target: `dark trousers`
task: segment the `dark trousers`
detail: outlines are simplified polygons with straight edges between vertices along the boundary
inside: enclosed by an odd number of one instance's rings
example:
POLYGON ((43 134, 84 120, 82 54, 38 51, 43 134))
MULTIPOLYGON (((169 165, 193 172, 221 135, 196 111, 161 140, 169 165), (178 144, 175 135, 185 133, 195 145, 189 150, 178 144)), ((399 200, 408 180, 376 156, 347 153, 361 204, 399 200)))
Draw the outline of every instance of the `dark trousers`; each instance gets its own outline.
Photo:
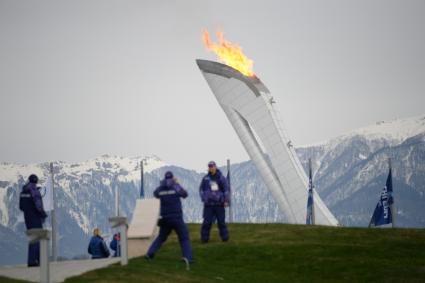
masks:
MULTIPOLYGON (((28 248, 28 252, 27 265, 30 266, 39 266, 40 262, 40 242, 36 242, 36 243, 29 244, 28 248)), ((35 228, 43 228, 42 222, 43 222, 41 218, 35 216, 29 215, 31 216, 25 215, 25 222, 27 230, 35 228)))
POLYGON ((213 223, 216 218, 219 230, 220 237, 223 241, 227 241, 229 237, 227 226, 225 222, 225 210, 224 206, 204 206, 203 215, 203 223, 201 229, 201 240, 205 242, 209 241, 210 231, 213 223))
POLYGON ((163 218, 161 219, 159 235, 157 237, 151 245, 147 253, 148 257, 153 257, 167 239, 170 234, 174 229, 178 237, 183 256, 191 262, 193 261, 192 250, 189 234, 186 224, 184 222, 182 217, 172 217, 170 218, 163 218))
POLYGON ((27 265, 30 266, 39 266, 40 262, 39 263, 40 257, 40 242, 35 242, 37 243, 29 244, 28 251, 28 258, 27 265))

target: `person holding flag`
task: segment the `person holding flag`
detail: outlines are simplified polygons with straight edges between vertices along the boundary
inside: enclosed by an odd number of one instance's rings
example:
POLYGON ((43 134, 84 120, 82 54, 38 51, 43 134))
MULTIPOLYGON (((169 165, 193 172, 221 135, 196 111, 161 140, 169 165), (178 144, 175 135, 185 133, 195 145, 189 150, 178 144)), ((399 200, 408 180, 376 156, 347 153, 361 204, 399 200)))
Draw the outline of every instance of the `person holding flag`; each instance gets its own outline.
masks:
MULTIPOLYGON (((47 216, 47 215, 43 207, 42 197, 40 193, 40 187, 37 186, 38 182, 38 177, 33 174, 28 177, 28 182, 24 185, 20 194, 19 205, 20 210, 23 211, 26 228, 27 230, 37 228, 43 228, 43 224, 47 216)), ((40 266, 40 243, 38 242, 36 243, 29 244, 28 251, 28 256, 27 263, 28 267, 36 266, 40 266)))
POLYGON ((229 241, 229 234, 225 220, 225 207, 229 206, 230 199, 229 184, 226 178, 217 167, 215 161, 210 161, 208 164, 208 174, 204 176, 201 182, 199 191, 201 199, 204 205, 203 212, 203 221, 201 229, 201 243, 208 243, 210 234, 211 227, 215 219, 217 220, 220 236, 223 242, 229 241))

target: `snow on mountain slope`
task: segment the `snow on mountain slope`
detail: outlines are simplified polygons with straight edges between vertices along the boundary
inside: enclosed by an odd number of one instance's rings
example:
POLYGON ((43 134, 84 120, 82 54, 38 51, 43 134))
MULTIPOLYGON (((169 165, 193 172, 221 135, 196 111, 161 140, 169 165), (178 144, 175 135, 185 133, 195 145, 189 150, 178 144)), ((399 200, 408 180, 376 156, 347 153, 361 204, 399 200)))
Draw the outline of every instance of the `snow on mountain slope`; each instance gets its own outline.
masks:
POLYGON ((425 133, 425 115, 420 115, 414 117, 399 119, 391 121, 379 121, 374 124, 354 130, 324 142, 297 147, 297 151, 301 159, 312 158, 315 174, 315 178, 325 177, 326 182, 323 187, 328 188, 330 187, 329 181, 339 177, 349 168, 358 162, 368 159, 373 152, 386 147, 396 147, 412 137, 425 133), (336 166, 336 160, 344 162, 336 166))
POLYGON ((62 167, 61 173, 64 173, 73 176, 80 176, 93 170, 106 168, 110 174, 115 174, 120 181, 135 181, 140 179, 140 163, 143 159, 144 165, 144 172, 149 173, 157 169, 169 165, 156 156, 149 156, 145 158, 137 157, 132 158, 107 155, 102 155, 102 156, 79 163, 73 164, 61 163, 62 167))
MULTIPOLYGON (((144 171, 147 173, 168 165, 156 156, 149 156, 145 158, 139 157, 131 157, 133 158, 105 155, 82 162, 73 164, 60 161, 54 162, 55 178, 56 185, 63 189, 63 191, 75 205, 78 205, 77 199, 80 192, 73 189, 73 184, 80 181, 89 183, 96 179, 95 175, 101 173, 101 183, 105 186, 110 186, 115 176, 119 182, 140 182, 140 163, 142 159, 144 163, 144 171)), ((0 224, 8 227, 9 221, 9 203, 11 202, 9 190, 17 189, 23 185, 30 174, 35 174, 39 177, 41 186, 43 186, 49 173, 49 164, 45 163, 24 165, 11 163, 0 163, 0 224)), ((72 217, 83 226, 87 231, 89 222, 86 217, 74 212, 72 217)))
MULTIPOLYGON (((106 167, 109 173, 114 174, 118 174, 123 171, 130 173, 126 175, 126 180, 135 180, 140 178, 140 163, 142 159, 144 162, 144 171, 148 173, 167 165, 166 163, 156 156, 149 156, 145 158, 137 157, 124 157, 105 155, 82 162, 73 164, 60 161, 54 163, 55 167, 60 167, 60 174, 65 174, 71 176, 80 177, 84 174, 93 170, 106 167)), ((48 172, 47 163, 33 164, 24 165, 13 163, 0 163, 0 181, 5 182, 16 183, 19 178, 24 177, 25 180, 30 174, 35 174, 40 177, 41 182, 45 181, 44 179, 48 172)))
MULTIPOLYGON (((20 176, 28 176, 31 174, 36 174, 39 176, 43 176, 45 171, 42 166, 39 165, 41 164, 30 164, 26 165, 11 163, 0 163, 0 181, 7 182, 16 183, 20 176)), ((1 184, 0 182, 0 187, 2 187, 1 184)))
POLYGON ((9 219, 8 210, 6 205, 7 199, 7 190, 5 189, 1 189, 0 187, 0 223, 8 223, 9 219))
POLYGON ((334 147, 336 146, 345 140, 350 139, 356 136, 359 136, 369 141, 381 140, 391 145, 397 145, 409 138, 425 132, 425 115, 421 115, 412 117, 396 119, 391 121, 378 121, 373 124, 347 132, 329 140, 311 144, 298 146, 298 148, 304 148, 324 146, 327 147, 334 147))
POLYGON ((421 133, 425 132, 425 115, 418 116, 390 121, 381 121, 377 122, 373 125, 367 126, 351 132, 350 136, 359 135, 371 140, 376 139, 384 138, 388 140, 393 140, 398 143, 400 143, 411 137, 415 136, 421 133))

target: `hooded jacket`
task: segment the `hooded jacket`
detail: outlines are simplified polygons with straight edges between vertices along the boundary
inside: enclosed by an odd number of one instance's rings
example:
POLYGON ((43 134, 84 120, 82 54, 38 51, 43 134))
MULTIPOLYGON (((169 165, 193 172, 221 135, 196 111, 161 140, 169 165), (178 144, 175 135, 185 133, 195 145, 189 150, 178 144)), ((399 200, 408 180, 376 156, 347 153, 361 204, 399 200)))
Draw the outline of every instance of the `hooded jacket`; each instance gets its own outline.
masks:
POLYGON ((222 206, 226 203, 229 203, 229 187, 227 179, 223 175, 219 169, 217 169, 216 173, 213 175, 210 173, 204 176, 201 182, 199 190, 201 199, 205 206, 222 206))
POLYGON ((154 192, 154 196, 160 199, 160 211, 161 217, 165 218, 170 217, 182 217, 183 215, 182 206, 180 198, 187 198, 188 194, 180 185, 172 179, 165 179, 161 181, 160 185, 154 192))
POLYGON ((27 183, 23 188, 20 194, 19 205, 20 210, 23 211, 24 215, 25 222, 27 229, 36 228, 41 228, 44 221, 47 216, 46 212, 44 210, 42 201, 42 197, 40 193, 39 188, 35 183, 27 183))
POLYGON ((110 253, 103 238, 100 236, 93 236, 90 241, 88 249, 88 253, 91 254, 93 259, 104 258, 105 258, 109 257, 110 253))

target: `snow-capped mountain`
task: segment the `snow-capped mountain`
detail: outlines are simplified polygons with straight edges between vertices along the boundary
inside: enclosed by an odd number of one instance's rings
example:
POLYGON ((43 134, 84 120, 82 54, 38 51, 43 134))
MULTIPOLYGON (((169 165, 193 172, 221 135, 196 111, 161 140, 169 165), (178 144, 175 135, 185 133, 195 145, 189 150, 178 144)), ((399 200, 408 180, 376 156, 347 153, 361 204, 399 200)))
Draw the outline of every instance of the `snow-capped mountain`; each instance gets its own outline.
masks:
POLYGON ((325 142, 314 145, 301 147, 296 150, 305 167, 309 156, 314 162, 314 178, 317 189, 321 196, 343 225, 365 226, 370 217, 380 191, 385 182, 388 171, 388 158, 392 160, 394 187, 398 211, 396 226, 404 226, 425 227, 425 218, 418 211, 423 211, 425 184, 425 115, 391 121, 379 121, 373 125, 355 130, 325 142))
POLYGON ((329 149, 341 143, 342 141, 350 139, 357 136, 362 136, 365 140, 373 142, 381 141, 389 145, 397 145, 409 138, 423 133, 425 129, 425 116, 423 115, 389 121, 378 121, 374 124, 351 131, 326 141, 308 145, 301 146, 301 148, 307 148, 323 146, 329 149))
MULTIPOLYGON (((129 216, 135 203, 140 185, 140 163, 143 158, 127 158, 104 155, 84 162, 72 164, 64 162, 54 162, 54 170, 57 204, 57 218, 59 223, 67 223, 63 225, 59 225, 60 245, 62 245, 60 251, 61 255, 70 256, 85 254, 86 247, 74 244, 86 242, 93 228, 99 226, 104 231, 109 233, 108 218, 114 214, 114 194, 116 186, 120 188, 122 196, 121 210, 129 216)), ((21 235, 22 240, 18 244, 22 261, 25 257, 24 236, 24 226, 22 220, 21 213, 18 208, 19 192, 29 174, 35 173, 39 176, 42 186, 49 173, 49 163, 24 165, 5 163, 0 165, 0 226, 6 230, 0 235, 21 235)), ((153 171, 168 165, 153 155, 144 159, 144 169, 148 177, 153 171)), ((2 237, 0 244, 0 250, 10 248, 10 243, 5 242, 8 237, 2 237)), ((10 258, 1 258, 8 263, 10 258)))
MULTIPOLYGON (((303 165, 306 166, 308 158, 312 158, 314 165, 314 179, 317 190, 327 205, 344 226, 366 226, 377 201, 388 172, 388 158, 392 157, 395 202, 398 212, 396 219, 396 226, 425 227, 425 208, 424 204, 425 180, 425 116, 421 116, 387 122, 379 122, 373 125, 350 132, 325 142, 309 146, 298 147, 297 152, 303 165)), ((93 227, 100 227, 108 237, 112 232, 108 226, 108 219, 114 212, 114 196, 115 188, 119 188, 121 196, 120 203, 122 213, 130 217, 139 194, 140 182, 140 165, 141 157, 129 158, 105 155, 84 162, 72 164, 64 162, 55 162, 54 167, 57 192, 57 216, 59 224, 59 252, 62 257, 73 257, 86 254, 86 246, 93 227)), ((18 199, 20 190, 29 174, 36 173, 42 181, 46 179, 49 163, 23 165, 7 163, 1 163, 0 170, 0 253, 8 256, 0 258, 0 264, 10 264, 25 261, 26 245, 23 223, 19 221, 18 199)), ((232 165, 232 182, 234 219, 238 222, 283 222, 284 218, 251 162, 246 162, 232 165)), ((172 170, 189 193, 189 197, 183 203, 186 220, 190 222, 200 222, 202 218, 202 207, 199 200, 198 187, 203 174, 198 172, 166 164, 157 157, 153 156, 144 159, 146 195, 149 197, 166 170, 172 170)))

